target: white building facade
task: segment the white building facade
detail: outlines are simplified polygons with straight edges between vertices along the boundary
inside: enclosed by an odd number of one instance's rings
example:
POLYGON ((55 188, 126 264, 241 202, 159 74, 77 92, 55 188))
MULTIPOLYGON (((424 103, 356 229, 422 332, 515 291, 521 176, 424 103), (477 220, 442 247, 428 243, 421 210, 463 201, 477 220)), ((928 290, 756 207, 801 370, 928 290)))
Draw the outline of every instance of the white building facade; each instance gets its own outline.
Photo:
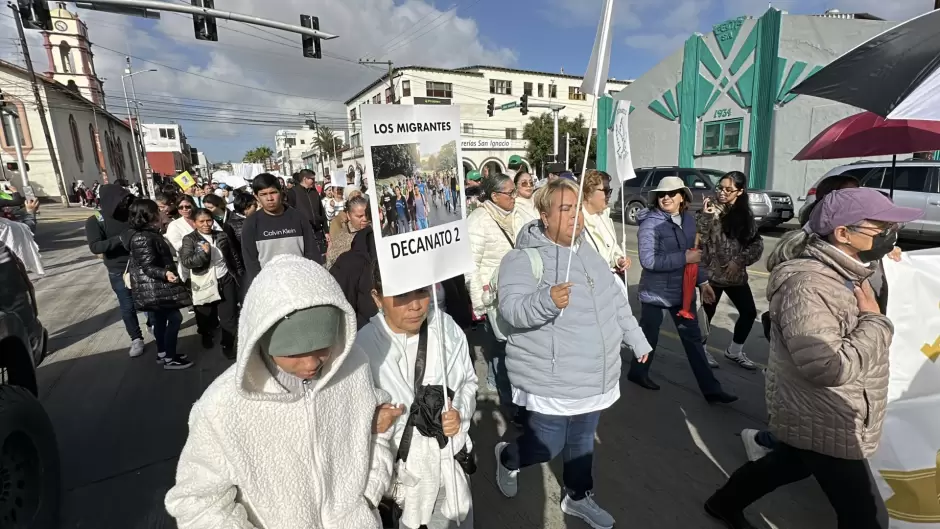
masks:
POLYGON ((148 123, 141 125, 141 137, 147 154, 147 158, 152 171, 161 175, 173 177, 182 172, 192 170, 194 163, 192 156, 192 151, 184 131, 180 125, 175 123, 148 123))
POLYGON ((275 134, 275 161, 281 174, 288 176, 306 167, 303 154, 314 147, 317 135, 315 130, 302 128, 290 130, 278 130, 275 134))
MULTIPOLYGON (((539 171, 527 161, 528 141, 523 138, 523 129, 531 118, 551 111, 531 105, 565 105, 558 117, 589 119, 593 96, 580 93, 582 78, 570 75, 486 66, 473 66, 456 69, 446 69, 412 66, 396 69, 393 74, 394 94, 398 104, 460 105, 462 166, 465 172, 487 168, 490 173, 507 172, 510 159, 518 157, 530 171, 539 171), (519 108, 511 105, 517 104, 524 93, 529 96, 529 115, 522 115, 519 108), (494 99, 496 111, 492 117, 487 116, 487 103, 490 98, 494 99), (500 105, 512 107, 501 111, 500 105)), ((364 155, 361 145, 361 113, 364 105, 393 103, 387 74, 361 90, 346 102, 350 133, 349 148, 343 155, 344 165, 362 163, 364 155)), ((628 86, 630 81, 608 80, 607 89, 611 95, 628 86)))
MULTIPOLYGON (((54 9, 51 13, 54 30, 43 33, 50 63, 47 74, 37 73, 40 97, 45 108, 52 142, 50 146, 46 141, 26 68, 0 60, 0 85, 8 111, 15 113, 25 159, 29 166, 28 177, 34 192, 38 198, 55 200, 61 197, 50 153, 53 148, 56 153, 66 194, 70 194, 72 183, 80 180, 89 186, 95 182, 106 183, 122 178, 131 183, 140 181, 131 131, 127 123, 106 110, 103 103, 102 81, 96 76, 85 24, 75 15, 64 9, 54 9)), ((3 163, 16 161, 15 146, 9 124, 5 119, 0 131, 0 157, 3 163)), ((22 186, 22 176, 18 173, 9 173, 3 169, 5 177, 22 186)))

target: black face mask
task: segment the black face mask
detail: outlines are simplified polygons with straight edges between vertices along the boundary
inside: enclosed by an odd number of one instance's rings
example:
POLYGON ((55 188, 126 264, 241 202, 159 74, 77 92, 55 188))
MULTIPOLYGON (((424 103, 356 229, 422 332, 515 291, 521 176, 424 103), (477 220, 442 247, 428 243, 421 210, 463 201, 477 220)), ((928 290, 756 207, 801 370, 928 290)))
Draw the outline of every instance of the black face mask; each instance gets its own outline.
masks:
POLYGON ((858 252, 858 258, 863 262, 867 263, 881 260, 885 256, 892 251, 896 244, 898 239, 898 230, 893 228, 884 231, 872 237, 872 247, 868 250, 863 250, 858 252))

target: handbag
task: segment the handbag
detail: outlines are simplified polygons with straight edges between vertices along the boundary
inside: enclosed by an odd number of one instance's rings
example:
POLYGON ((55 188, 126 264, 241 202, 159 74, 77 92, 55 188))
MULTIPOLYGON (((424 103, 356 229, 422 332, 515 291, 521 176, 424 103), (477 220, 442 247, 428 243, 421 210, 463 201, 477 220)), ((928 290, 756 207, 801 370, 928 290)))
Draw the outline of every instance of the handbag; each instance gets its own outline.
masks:
POLYGON ((221 300, 218 284, 214 269, 210 266, 209 270, 203 274, 191 274, 190 281, 193 305, 196 306, 209 304, 221 300))
POLYGON ((122 275, 122 279, 125 286, 128 290, 132 290, 131 276, 129 270, 131 260, 129 256, 125 270, 122 275))

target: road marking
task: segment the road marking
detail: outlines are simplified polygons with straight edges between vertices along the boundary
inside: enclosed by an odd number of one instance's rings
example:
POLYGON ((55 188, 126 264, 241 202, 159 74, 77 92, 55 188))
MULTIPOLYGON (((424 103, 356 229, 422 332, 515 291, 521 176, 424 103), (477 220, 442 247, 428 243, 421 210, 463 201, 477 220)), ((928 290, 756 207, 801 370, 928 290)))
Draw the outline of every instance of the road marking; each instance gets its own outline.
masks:
MULTIPOLYGON (((766 272, 752 269, 748 268, 747 270, 749 274, 751 274, 763 277, 769 277, 770 274, 766 272)), ((638 251, 630 249, 627 249, 626 252, 634 255, 638 255, 638 251)))

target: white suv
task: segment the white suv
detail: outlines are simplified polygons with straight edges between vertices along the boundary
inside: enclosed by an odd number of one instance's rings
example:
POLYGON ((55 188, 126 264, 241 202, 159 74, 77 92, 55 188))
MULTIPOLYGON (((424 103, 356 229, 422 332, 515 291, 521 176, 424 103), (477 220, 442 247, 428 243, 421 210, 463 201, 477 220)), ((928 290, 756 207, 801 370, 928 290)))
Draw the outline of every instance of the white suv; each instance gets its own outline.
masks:
POLYGON ((808 220, 809 208, 815 201, 815 190, 821 181, 830 176, 843 174, 852 176, 859 180, 861 186, 878 189, 886 194, 890 192, 892 177, 895 183, 893 201, 900 206, 916 208, 924 211, 924 216, 919 220, 905 224, 901 232, 902 238, 924 240, 940 242, 940 161, 920 160, 899 161, 893 173, 890 161, 884 162, 863 161, 836 167, 828 172, 808 191, 806 200, 799 213, 799 219, 802 226, 808 220))

